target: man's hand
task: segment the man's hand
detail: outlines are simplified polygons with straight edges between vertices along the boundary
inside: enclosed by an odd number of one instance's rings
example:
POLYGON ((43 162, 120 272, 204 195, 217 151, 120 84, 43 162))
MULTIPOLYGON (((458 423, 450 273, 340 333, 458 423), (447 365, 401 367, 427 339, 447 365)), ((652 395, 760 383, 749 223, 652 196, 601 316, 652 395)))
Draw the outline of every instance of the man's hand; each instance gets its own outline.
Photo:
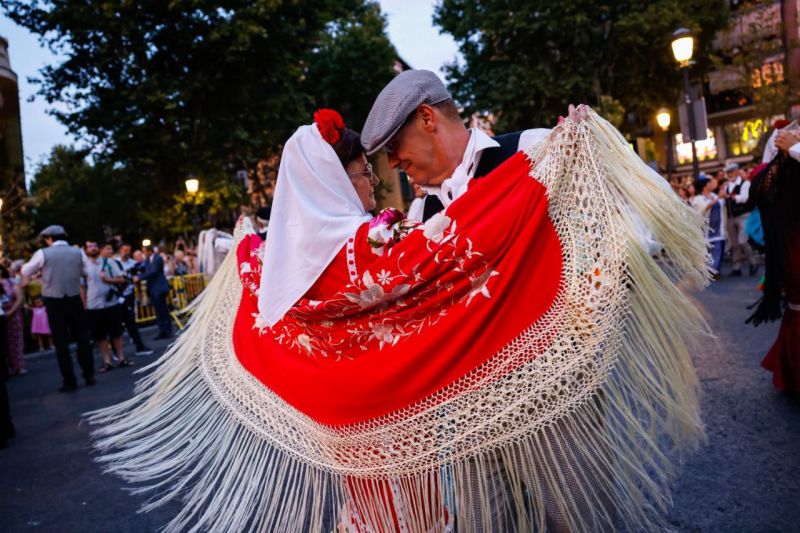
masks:
POLYGON ((588 109, 586 105, 582 104, 578 105, 577 107, 571 104, 570 104, 568 108, 568 115, 569 119, 575 122, 579 122, 585 120, 588 116, 588 109))
POLYGON ((776 147, 780 150, 787 152, 792 146, 800 141, 800 137, 794 133, 789 131, 779 131, 775 143, 776 147))

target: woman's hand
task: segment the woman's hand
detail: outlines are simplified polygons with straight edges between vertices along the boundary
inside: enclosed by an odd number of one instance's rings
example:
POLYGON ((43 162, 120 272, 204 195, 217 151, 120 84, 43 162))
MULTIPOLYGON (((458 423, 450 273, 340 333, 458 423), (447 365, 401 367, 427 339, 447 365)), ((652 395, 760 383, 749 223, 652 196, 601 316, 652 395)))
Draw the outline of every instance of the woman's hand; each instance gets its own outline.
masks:
POLYGON ((568 115, 569 119, 575 122, 579 122, 585 120, 588 116, 588 107, 584 104, 579 104, 577 107, 572 104, 570 104, 568 108, 568 115))
POLYGON ((779 131, 776 139, 775 144, 778 149, 783 151, 788 152, 791 147, 799 142, 800 142, 800 138, 796 133, 788 131, 779 131))

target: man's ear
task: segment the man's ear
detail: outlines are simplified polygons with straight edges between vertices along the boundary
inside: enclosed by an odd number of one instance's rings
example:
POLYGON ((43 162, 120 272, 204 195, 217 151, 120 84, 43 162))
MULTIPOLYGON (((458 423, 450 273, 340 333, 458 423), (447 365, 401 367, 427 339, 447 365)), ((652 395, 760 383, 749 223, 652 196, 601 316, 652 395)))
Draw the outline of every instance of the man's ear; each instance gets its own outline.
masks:
POLYGON ((420 120, 419 122, 422 128, 427 132, 432 133, 436 128, 436 114, 434 108, 427 104, 421 104, 417 109, 417 113, 420 120))

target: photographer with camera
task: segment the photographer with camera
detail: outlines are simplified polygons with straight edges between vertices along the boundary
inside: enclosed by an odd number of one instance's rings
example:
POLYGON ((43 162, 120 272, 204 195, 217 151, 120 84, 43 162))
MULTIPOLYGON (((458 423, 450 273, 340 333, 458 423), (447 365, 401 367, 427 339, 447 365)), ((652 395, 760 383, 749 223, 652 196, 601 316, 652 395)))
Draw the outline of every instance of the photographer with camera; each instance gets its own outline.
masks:
POLYGON ((126 282, 122 289, 123 303, 123 321, 128 333, 135 345, 137 356, 152 355, 154 352, 145 345, 141 337, 136 321, 136 309, 134 277, 141 275, 144 271, 144 265, 136 261, 131 254, 132 250, 130 244, 122 243, 119 247, 118 262, 124 272, 126 282))
POLYGON ((122 341, 124 304, 125 299, 122 293, 126 284, 123 268, 113 259, 114 249, 114 241, 106 242, 101 249, 96 242, 87 241, 85 245, 85 267, 87 279, 87 294, 86 303, 88 320, 93 339, 100 350, 104 365, 98 372, 106 372, 112 369, 110 337, 119 360, 118 367, 134 365, 125 358, 122 341))

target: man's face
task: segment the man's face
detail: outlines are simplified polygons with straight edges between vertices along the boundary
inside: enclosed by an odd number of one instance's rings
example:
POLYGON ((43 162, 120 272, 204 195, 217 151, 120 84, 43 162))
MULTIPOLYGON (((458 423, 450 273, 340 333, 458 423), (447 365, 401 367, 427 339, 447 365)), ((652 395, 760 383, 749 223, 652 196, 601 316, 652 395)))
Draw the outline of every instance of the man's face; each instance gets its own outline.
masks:
POLYGON ((419 185, 439 185, 431 181, 437 179, 443 172, 447 172, 449 168, 440 168, 444 165, 437 164, 434 151, 434 139, 432 133, 423 127, 421 120, 416 112, 383 148, 387 154, 390 166, 403 171, 419 185))
POLYGON ((144 257, 143 253, 139 250, 138 250, 133 253, 133 259, 138 263, 142 263, 140 262, 144 261, 144 257))
POLYGON ((98 257, 100 253, 100 250, 97 243, 92 241, 86 241, 85 246, 85 252, 87 256, 94 258, 98 257))
POLYGON ((131 256, 130 255, 131 253, 131 249, 130 245, 122 245, 119 252, 121 258, 126 259, 131 256))
POLYGON ((113 251, 113 246, 109 244, 107 244, 102 247, 100 252, 101 256, 105 258, 109 258, 113 257, 114 249, 113 251))

